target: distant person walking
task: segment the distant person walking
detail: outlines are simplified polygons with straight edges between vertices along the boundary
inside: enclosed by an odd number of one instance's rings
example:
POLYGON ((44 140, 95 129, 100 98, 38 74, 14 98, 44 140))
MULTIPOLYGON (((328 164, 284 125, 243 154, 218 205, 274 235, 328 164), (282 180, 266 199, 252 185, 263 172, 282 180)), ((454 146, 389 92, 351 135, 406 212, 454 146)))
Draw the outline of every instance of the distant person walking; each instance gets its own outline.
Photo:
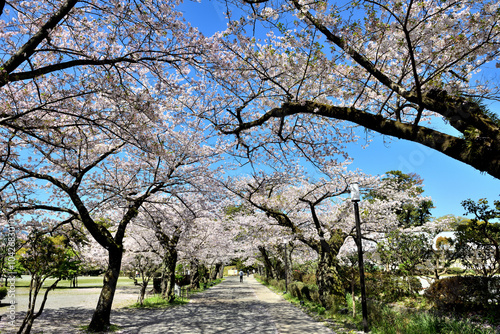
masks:
POLYGON ((240 282, 243 282, 243 279, 244 273, 241 269, 239 273, 240 278, 240 282))

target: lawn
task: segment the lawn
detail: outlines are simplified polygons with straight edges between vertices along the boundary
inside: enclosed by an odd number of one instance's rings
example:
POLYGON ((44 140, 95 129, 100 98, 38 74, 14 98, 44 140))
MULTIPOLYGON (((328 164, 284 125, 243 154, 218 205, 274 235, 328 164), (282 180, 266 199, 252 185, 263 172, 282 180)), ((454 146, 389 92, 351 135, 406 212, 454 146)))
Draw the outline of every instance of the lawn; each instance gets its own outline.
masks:
MULTIPOLYGON (((101 288, 103 285, 103 276, 80 276, 77 281, 78 285, 78 288, 101 288)), ((22 288, 23 287, 29 287, 30 281, 30 276, 24 275, 20 278, 16 278, 16 287, 22 288)), ((134 286, 133 280, 127 277, 119 277, 118 286, 122 287, 129 286, 134 286)), ((63 280, 58 283, 57 289, 64 288, 71 288, 71 280, 63 280)), ((56 279, 46 279, 44 286, 46 287, 50 286, 56 279)))

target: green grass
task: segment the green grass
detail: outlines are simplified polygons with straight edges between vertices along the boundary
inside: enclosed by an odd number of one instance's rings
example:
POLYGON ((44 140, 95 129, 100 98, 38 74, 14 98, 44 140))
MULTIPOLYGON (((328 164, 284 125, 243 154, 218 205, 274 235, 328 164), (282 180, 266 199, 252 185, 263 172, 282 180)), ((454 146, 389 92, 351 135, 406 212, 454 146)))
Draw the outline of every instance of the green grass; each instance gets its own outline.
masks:
POLYGON ((186 299, 180 298, 176 296, 174 302, 170 303, 165 299, 162 298, 161 295, 154 295, 152 296, 144 299, 144 302, 141 306, 138 302, 128 307, 129 308, 166 308, 179 305, 187 304, 188 302, 186 299))
MULTIPOLYGON (((175 296, 175 300, 171 303, 164 299, 159 295, 154 295, 145 299, 142 306, 138 302, 128 307, 131 308, 166 308, 174 306, 181 305, 188 303, 188 299, 179 296, 175 296)), ((197 293, 202 292, 211 287, 207 287, 205 290, 203 283, 200 288, 188 291, 190 296, 197 293)), ((223 281, 223 279, 217 279, 211 282, 213 286, 223 281)))
MULTIPOLYGON (((494 334, 499 332, 489 325, 483 325, 484 321, 474 322, 468 319, 460 319, 452 317, 439 316, 428 312, 429 305, 421 298, 416 298, 412 299, 408 298, 400 302, 401 306, 415 308, 419 310, 411 312, 403 311, 399 311, 388 306, 376 305, 369 305, 368 312, 370 329, 372 334, 494 334)), ((358 330, 362 329, 362 319, 361 304, 358 300, 356 304, 356 317, 352 319, 352 300, 350 294, 347 294, 346 298, 348 314, 340 314, 334 310, 326 310, 316 303, 309 301, 302 301, 302 306, 309 314, 313 314, 321 317, 331 319, 345 329, 357 328, 358 330)), ((301 302, 298 298, 293 297, 289 294, 283 294, 284 298, 297 305, 301 302)), ((256 277, 259 282, 267 286, 276 293, 282 293, 281 290, 256 277)))
MULTIPOLYGON (((116 332, 121 329, 120 328, 119 326, 113 324, 112 323, 106 332, 108 333, 111 332, 116 332)), ((84 326, 82 326, 79 328, 87 333, 94 333, 89 331, 88 330, 88 325, 84 326)))
MULTIPOLYGON (((77 288, 101 288, 103 285, 103 276, 79 276, 77 282, 77 288)), ((29 288, 30 281, 30 277, 26 275, 23 275, 22 278, 16 278, 16 287, 25 287, 29 288)), ((119 277, 118 282, 118 286, 134 286, 133 280, 127 277, 119 277)), ((58 285, 56 289, 71 288, 71 280, 63 280, 58 283, 58 285)), ((55 280, 50 278, 45 281, 44 286, 50 286, 55 280)))
POLYGON ((380 314, 372 318, 371 329, 373 334, 436 334, 440 333, 447 334, 492 334, 496 333, 495 329, 474 323, 467 319, 458 319, 434 315, 427 312, 403 313, 392 310, 386 307, 382 309, 380 314))

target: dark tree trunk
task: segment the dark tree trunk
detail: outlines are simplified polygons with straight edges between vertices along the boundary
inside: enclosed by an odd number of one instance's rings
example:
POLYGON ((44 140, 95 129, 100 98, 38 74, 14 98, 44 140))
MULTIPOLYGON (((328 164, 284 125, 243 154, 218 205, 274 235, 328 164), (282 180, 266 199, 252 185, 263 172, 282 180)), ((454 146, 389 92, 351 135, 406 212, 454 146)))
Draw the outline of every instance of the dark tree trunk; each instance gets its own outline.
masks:
POLYGON ((218 272, 218 278, 222 279, 224 276, 224 267, 225 267, 222 263, 221 265, 218 272))
POLYGON ((327 306, 327 298, 329 294, 338 295, 342 295, 345 293, 342 284, 338 270, 338 264, 336 258, 330 253, 324 253, 320 254, 320 258, 316 274, 319 296, 322 305, 325 307, 327 306))
POLYGON ((191 261, 191 277, 190 288, 193 289, 198 289, 200 285, 200 277, 198 267, 199 266, 198 259, 195 259, 191 261))
POLYGON ((211 275, 210 279, 213 280, 217 279, 217 278, 219 275, 222 265, 222 263, 217 263, 216 262, 215 267, 211 273, 211 275))
POLYGON ((263 260, 265 268, 265 273, 266 277, 270 279, 274 279, 275 278, 273 270, 273 267, 268 255, 267 251, 264 246, 259 246, 259 248, 258 248, 263 258, 263 260))
POLYGON ((325 239, 320 241, 318 266, 316 274, 319 296, 322 306, 325 307, 329 306, 327 302, 328 295, 345 296, 345 292, 339 272, 339 265, 336 257, 347 236, 347 235, 340 230, 332 231, 332 236, 328 242, 325 239))
POLYGON ((108 257, 109 261, 108 267, 105 273, 103 281, 103 285, 96 309, 95 310, 90 324, 88 328, 90 332, 103 332, 108 330, 110 326, 110 317, 111 309, 115 293, 121 267, 123 252, 122 248, 113 247, 113 249, 109 249, 108 257))
POLYGON ((177 261, 178 256, 177 251, 175 247, 168 247, 165 252, 162 265, 162 297, 170 302, 173 302, 175 298, 174 292, 175 278, 175 272, 177 261))

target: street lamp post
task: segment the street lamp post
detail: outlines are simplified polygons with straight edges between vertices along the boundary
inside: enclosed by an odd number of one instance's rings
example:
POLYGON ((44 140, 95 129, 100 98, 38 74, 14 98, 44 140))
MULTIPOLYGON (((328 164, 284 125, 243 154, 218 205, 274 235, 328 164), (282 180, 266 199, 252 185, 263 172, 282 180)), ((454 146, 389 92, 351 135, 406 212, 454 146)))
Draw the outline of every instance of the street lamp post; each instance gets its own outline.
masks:
POLYGON ((356 230, 357 234, 356 241, 358 252, 358 260, 360 280, 362 309, 363 325, 364 332, 368 332, 368 316, 366 296, 365 287, 365 281, 364 268, 363 257, 362 244, 360 222, 358 201, 359 203, 360 199, 359 184, 355 183, 350 186, 351 201, 352 201, 354 205, 354 210, 356 226, 356 230))
POLYGON ((287 293, 288 277, 288 269, 287 252, 287 243, 284 243, 284 247, 285 267, 285 294, 287 293))

